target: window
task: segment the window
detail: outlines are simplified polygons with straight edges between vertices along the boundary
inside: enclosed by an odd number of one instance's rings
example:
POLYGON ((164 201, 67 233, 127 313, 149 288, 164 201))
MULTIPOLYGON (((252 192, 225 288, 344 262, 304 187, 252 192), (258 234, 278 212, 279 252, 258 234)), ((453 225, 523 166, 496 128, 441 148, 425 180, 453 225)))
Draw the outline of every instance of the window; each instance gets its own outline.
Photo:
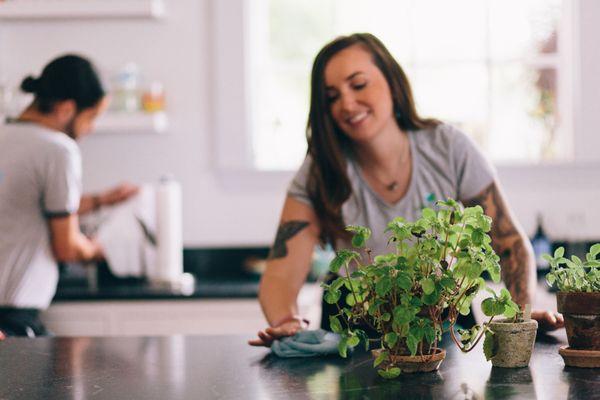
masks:
POLYGON ((305 129, 308 112, 310 70, 314 56, 323 45, 337 35, 363 31, 373 33, 381 39, 406 71, 412 84, 419 113, 457 125, 473 137, 495 162, 536 163, 541 161, 567 159, 571 156, 568 90, 565 55, 562 0, 458 0, 452 1, 426 0, 375 0, 367 3, 356 0, 252 0, 249 12, 249 99, 251 165, 260 170, 284 170, 297 168, 306 153, 305 129))

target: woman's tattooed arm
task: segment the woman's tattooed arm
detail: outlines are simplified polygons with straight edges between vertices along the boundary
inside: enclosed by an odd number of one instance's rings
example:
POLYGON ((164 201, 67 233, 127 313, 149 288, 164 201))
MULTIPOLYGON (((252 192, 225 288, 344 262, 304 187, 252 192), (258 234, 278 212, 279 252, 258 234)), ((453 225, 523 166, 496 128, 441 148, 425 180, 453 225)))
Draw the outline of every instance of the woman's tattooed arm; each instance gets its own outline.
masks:
POLYGON ((305 221, 293 220, 292 221, 282 222, 278 229, 275 240, 268 257, 269 260, 287 257, 288 252, 286 243, 289 240, 309 225, 309 222, 305 221))
POLYGON ((477 196, 464 202, 465 206, 481 205, 486 215, 493 219, 492 228, 490 233, 493 248, 500 258, 503 281, 510 292, 514 301, 520 305, 531 304, 535 287, 535 261, 530 243, 527 237, 518 226, 513 219, 510 211, 497 184, 494 182, 477 196))

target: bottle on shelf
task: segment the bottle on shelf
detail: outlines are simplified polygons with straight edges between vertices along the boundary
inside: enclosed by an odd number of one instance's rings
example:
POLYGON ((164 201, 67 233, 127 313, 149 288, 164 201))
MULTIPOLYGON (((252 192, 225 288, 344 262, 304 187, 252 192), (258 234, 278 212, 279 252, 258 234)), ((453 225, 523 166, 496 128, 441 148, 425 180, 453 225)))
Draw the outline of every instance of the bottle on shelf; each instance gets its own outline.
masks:
POLYGON ((551 254, 552 246, 551 242, 545 232, 543 227, 542 216, 541 214, 538 214, 537 219, 537 224, 536 231, 531 241, 535 256, 537 268, 538 272, 543 272, 549 270, 549 263, 541 256, 544 254, 551 254))

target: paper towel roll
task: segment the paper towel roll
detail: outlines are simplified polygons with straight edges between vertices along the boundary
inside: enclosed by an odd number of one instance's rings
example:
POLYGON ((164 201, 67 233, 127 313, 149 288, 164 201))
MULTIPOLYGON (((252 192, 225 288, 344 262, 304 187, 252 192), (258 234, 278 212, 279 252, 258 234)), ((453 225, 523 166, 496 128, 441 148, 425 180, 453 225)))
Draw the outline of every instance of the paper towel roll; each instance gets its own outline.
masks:
POLYGON ((162 178, 157 188, 156 195, 157 251, 155 274, 151 278, 153 281, 175 283, 179 281, 183 272, 182 216, 181 188, 180 184, 171 178, 162 178))

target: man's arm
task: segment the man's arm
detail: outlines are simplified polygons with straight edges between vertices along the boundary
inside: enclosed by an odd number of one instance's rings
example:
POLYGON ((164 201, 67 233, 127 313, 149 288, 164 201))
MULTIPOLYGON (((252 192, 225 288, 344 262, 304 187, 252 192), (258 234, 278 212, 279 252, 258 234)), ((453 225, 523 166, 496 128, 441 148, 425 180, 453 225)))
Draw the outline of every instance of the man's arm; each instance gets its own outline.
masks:
POLYGON ((57 261, 67 262, 74 261, 88 261, 102 259, 102 249, 98 243, 89 239, 80 232, 77 215, 69 215, 64 217, 53 217, 49 219, 49 223, 51 238, 52 250, 57 261))
POLYGON ((81 198, 78 214, 81 215, 85 214, 89 212, 98 210, 102 206, 106 206, 120 203, 127 200, 131 197, 139 192, 139 187, 129 183, 123 183, 102 193, 90 195, 83 195, 81 198))
POLYGON ((481 205, 486 215, 493 219, 492 228, 490 234, 492 241, 492 246, 500 258, 502 278, 514 301, 522 307, 526 304, 532 304, 535 289, 536 277, 535 259, 531 245, 527 237, 512 215, 498 184, 494 182, 477 196, 462 202, 467 206, 481 205))

